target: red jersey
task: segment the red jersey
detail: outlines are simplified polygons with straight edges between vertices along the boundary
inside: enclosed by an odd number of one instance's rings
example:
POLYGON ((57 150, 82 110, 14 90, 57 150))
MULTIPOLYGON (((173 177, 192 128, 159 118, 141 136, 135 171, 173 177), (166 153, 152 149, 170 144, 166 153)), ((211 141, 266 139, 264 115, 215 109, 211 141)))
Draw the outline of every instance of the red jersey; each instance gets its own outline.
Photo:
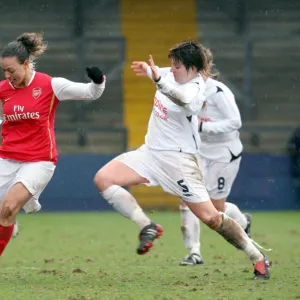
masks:
POLYGON ((51 83, 52 78, 46 74, 35 72, 31 82, 25 88, 14 88, 8 80, 0 81, 0 97, 3 107, 3 111, 4 121, 2 125, 2 144, 0 147, 0 157, 2 158, 15 160, 25 162, 50 161, 56 163, 57 159, 57 153, 54 129, 54 120, 57 106, 59 102, 53 91, 51 83))

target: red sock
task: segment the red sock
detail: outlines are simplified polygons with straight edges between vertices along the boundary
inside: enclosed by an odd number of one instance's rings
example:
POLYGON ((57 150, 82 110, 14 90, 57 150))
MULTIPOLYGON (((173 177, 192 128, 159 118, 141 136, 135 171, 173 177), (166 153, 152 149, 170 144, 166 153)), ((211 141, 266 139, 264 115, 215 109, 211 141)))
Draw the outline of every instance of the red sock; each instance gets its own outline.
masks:
POLYGON ((0 256, 1 256, 3 252, 10 240, 13 232, 14 224, 11 225, 7 227, 3 227, 5 226, 0 225, 0 256))

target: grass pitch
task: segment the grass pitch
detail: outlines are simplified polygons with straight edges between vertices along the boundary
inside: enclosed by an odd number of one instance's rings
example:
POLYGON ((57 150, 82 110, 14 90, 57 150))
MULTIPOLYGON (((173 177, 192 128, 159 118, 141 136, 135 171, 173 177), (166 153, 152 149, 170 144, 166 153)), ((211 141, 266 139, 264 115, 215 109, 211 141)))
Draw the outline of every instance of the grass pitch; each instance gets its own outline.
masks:
POLYGON ((202 254, 206 263, 202 266, 188 267, 178 266, 179 261, 186 255, 179 226, 180 222, 178 213, 159 213, 151 214, 153 220, 161 224, 165 230, 164 236, 156 242, 154 248, 147 254, 141 257, 135 254, 138 230, 134 224, 116 213, 81 213, 55 214, 41 213, 33 215, 20 215, 18 219, 20 223, 20 235, 11 242, 0 261, 0 300, 47 300, 122 300, 146 300, 150 299, 169 300, 187 300, 191 299, 216 300, 263 300, 267 299, 276 300, 300 299, 300 213, 253 213, 253 238, 267 247, 274 249, 269 255, 273 265, 270 281, 257 282, 252 280, 252 267, 246 256, 229 245, 218 235, 202 225, 201 230, 202 254))

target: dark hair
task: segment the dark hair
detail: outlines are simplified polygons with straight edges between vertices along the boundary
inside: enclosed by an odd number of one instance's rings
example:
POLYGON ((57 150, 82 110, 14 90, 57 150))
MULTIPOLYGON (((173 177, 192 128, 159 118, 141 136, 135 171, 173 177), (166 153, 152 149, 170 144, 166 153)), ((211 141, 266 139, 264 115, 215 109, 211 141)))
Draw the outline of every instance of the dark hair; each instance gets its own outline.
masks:
POLYGON ((39 33, 24 33, 19 36, 16 40, 9 43, 5 46, 2 52, 2 58, 7 57, 17 57, 20 64, 24 64, 25 60, 29 60, 32 64, 34 62, 35 58, 43 54, 47 48, 47 44, 43 40, 43 35, 39 33))
POLYGON ((207 58, 205 52, 206 47, 204 47, 199 43, 195 41, 184 41, 180 43, 171 48, 168 55, 168 58, 173 59, 176 63, 181 62, 185 67, 188 71, 192 66, 196 67, 198 72, 206 69, 208 65, 207 58))
POLYGON ((209 67, 208 76, 216 80, 219 80, 220 73, 215 69, 215 65, 213 61, 213 55, 210 49, 209 48, 205 48, 205 54, 207 59, 208 67, 209 67))

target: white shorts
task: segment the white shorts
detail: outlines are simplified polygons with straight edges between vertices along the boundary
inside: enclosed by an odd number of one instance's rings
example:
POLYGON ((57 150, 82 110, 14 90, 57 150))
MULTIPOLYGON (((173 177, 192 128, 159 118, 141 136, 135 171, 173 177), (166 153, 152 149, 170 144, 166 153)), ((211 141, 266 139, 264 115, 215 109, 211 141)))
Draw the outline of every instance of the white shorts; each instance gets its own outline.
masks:
POLYGON ((53 176, 54 172, 56 166, 51 162, 20 162, 12 160, 4 159, 0 158, 0 201, 1 201, 10 188, 15 184, 20 182, 25 186, 32 195, 32 199, 25 204, 23 208, 27 214, 28 213, 35 212, 40 210, 41 206, 38 201, 39 197, 53 176))
POLYGON ((204 158, 200 159, 204 169, 204 174, 206 187, 209 195, 211 199, 216 200, 220 200, 228 197, 230 193, 231 188, 239 170, 240 163, 242 158, 240 157, 229 163, 218 162, 210 160, 204 158))
POLYGON ((170 151, 163 151, 151 150, 145 144, 137 150, 125 153, 115 158, 120 161, 135 171, 142 177, 146 178, 151 183, 145 184, 149 186, 160 186, 167 192, 178 196, 188 202, 204 202, 210 199, 203 181, 203 175, 199 166, 199 155, 188 154, 180 152, 170 151))

